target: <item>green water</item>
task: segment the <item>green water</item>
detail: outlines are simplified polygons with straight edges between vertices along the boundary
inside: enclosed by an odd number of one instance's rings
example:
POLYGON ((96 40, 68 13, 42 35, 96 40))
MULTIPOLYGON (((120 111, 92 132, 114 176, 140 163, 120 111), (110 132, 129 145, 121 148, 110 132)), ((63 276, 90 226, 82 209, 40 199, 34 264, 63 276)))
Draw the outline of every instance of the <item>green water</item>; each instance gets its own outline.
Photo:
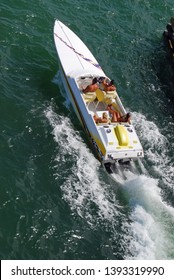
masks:
POLYGON ((0 51, 1 55, 0 136, 1 155, 0 160, 0 259, 169 259, 174 258, 174 151, 174 92, 172 68, 167 58, 162 41, 162 34, 169 19, 173 14, 173 1, 150 1, 145 0, 109 1, 42 0, 34 1, 2 0, 0 6, 1 18, 0 51), (145 151, 145 157, 140 163, 140 171, 120 173, 115 182, 106 175, 91 150, 86 136, 65 96, 59 74, 57 55, 53 39, 53 25, 56 18, 68 25, 86 44, 97 59, 107 75, 115 80, 119 94, 126 108, 133 113, 133 121, 145 151))

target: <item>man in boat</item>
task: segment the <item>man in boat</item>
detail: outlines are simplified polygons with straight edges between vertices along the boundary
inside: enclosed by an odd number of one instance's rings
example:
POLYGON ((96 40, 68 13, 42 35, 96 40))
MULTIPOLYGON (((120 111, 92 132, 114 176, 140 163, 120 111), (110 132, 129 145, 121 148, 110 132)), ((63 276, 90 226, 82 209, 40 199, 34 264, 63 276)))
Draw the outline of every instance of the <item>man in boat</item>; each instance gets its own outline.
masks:
POLYGON ((127 123, 131 124, 131 114, 129 111, 127 114, 121 117, 119 121, 122 122, 129 122, 127 123))
POLYGON ((102 85, 103 85, 103 89, 105 92, 112 91, 116 91, 116 88, 114 84, 114 80, 112 79, 109 83, 106 78, 105 80, 104 78, 102 85))
POLYGON ((95 78, 92 80, 92 84, 87 86, 86 88, 82 90, 84 94, 85 93, 90 92, 94 92, 98 89, 97 78, 95 78))
POLYGON ((107 109, 110 113, 112 117, 111 122, 126 122, 131 123, 131 114, 129 113, 125 114, 127 115, 121 116, 119 112, 112 108, 112 104, 111 104, 107 106, 107 109))

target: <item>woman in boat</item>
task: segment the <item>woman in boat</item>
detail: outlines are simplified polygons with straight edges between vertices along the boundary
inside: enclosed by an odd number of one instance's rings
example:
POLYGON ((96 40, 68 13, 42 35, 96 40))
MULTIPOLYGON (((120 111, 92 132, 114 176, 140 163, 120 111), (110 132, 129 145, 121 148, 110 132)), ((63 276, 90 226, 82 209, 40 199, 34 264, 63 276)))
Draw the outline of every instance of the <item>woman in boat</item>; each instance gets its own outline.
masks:
POLYGON ((110 113, 112 117, 111 122, 126 122, 131 123, 131 114, 129 113, 125 114, 127 115, 121 116, 119 112, 112 108, 112 104, 111 104, 107 106, 107 109, 110 113))
POLYGON ((82 90, 84 94, 85 93, 90 92, 94 92, 98 89, 97 78, 95 78, 92 80, 92 84, 87 86, 86 88, 82 90))
POLYGON ((100 123, 109 123, 110 121, 109 117, 108 119, 108 115, 105 111, 102 115, 102 118, 97 116, 98 115, 94 115, 93 117, 95 121, 97 124, 100 123))
POLYGON ((102 85, 103 83, 103 87, 104 91, 108 92, 109 91, 116 91, 116 88, 114 84, 114 80, 112 80, 109 82, 107 82, 107 79, 104 79, 102 85))

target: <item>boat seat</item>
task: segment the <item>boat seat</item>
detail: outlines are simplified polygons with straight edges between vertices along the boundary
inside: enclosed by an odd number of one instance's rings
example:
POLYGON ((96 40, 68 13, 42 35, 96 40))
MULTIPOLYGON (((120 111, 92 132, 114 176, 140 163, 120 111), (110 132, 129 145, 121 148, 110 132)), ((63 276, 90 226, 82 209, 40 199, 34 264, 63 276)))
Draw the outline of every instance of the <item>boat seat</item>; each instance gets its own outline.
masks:
POLYGON ((86 104, 93 102, 96 98, 96 92, 88 92, 86 93, 82 93, 83 98, 86 104))
POLYGON ((116 104, 117 92, 115 91, 110 91, 106 92, 105 102, 107 105, 110 104, 116 104))
POLYGON ((108 98, 112 98, 113 99, 117 97, 117 92, 115 91, 107 91, 106 93, 108 98))
POLYGON ((107 93, 104 91, 100 89, 97 89, 96 92, 97 99, 98 101, 96 105, 96 109, 99 103, 100 102, 104 102, 106 104, 116 103, 115 97, 116 99, 117 95, 116 91, 108 92, 107 93))

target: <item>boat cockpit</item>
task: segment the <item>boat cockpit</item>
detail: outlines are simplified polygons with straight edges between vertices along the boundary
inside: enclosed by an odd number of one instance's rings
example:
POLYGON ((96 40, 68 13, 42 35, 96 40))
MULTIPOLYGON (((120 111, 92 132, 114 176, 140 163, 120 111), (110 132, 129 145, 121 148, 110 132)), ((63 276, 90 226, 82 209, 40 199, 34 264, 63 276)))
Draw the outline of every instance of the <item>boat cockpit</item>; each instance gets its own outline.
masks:
MULTIPOLYGON (((105 91, 104 88, 103 81, 105 80, 106 83, 110 83, 111 80, 108 77, 104 76, 98 76, 89 74, 78 77, 76 80, 81 95, 89 113, 90 114, 95 118, 96 115, 99 121, 95 123, 98 125, 104 124, 100 121, 105 113, 108 117, 108 122, 106 123, 111 123, 112 121, 111 115, 108 109, 108 105, 112 105, 112 106, 116 112, 117 111, 120 116, 121 117, 125 116, 126 112, 117 93, 116 88, 116 86, 114 90, 110 91, 105 91), (84 93, 84 89, 85 89, 90 85, 91 85, 94 79, 96 79, 97 83, 97 89, 94 91, 89 91, 84 93)), ((117 121, 120 122, 122 121, 117 121)))

